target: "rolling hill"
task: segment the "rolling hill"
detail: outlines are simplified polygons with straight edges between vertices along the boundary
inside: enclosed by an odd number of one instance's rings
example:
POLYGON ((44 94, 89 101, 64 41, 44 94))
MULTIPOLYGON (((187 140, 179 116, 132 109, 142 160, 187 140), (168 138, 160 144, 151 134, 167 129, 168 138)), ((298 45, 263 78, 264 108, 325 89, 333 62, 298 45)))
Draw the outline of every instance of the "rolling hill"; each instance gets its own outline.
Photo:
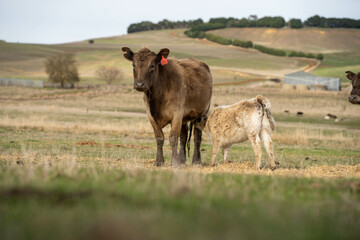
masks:
POLYGON ((318 68, 311 72, 316 75, 340 78, 345 82, 348 82, 344 75, 345 71, 350 70, 356 72, 360 71, 360 29, 345 29, 337 28, 333 29, 329 28, 307 28, 297 29, 283 28, 279 29, 267 28, 227 28, 209 32, 223 37, 244 40, 251 40, 256 44, 260 44, 268 47, 307 52, 318 53, 322 53, 325 57, 318 68))
POLYGON ((210 31, 210 33, 229 38, 252 41, 256 44, 260 44, 268 47, 316 53, 329 53, 359 50, 360 46, 360 29, 341 29, 337 28, 333 29, 329 28, 304 28, 300 29, 284 28, 277 29, 275 28, 226 28, 217 30, 210 31))
POLYGON ((212 43, 207 41, 187 38, 183 33, 184 30, 164 30, 160 31, 143 32, 113 37, 95 39, 95 43, 91 45, 86 41, 77 42, 60 45, 42 45, 7 43, 0 43, 0 77, 35 77, 46 78, 43 63, 47 56, 57 52, 68 51, 74 52, 79 62, 79 68, 81 77, 87 79, 94 78, 96 69, 103 65, 115 65, 121 68, 127 77, 126 81, 130 82, 132 73, 131 64, 122 57, 121 47, 126 46, 131 48, 135 51, 145 46, 155 51, 165 47, 171 50, 170 56, 178 58, 194 57, 205 62, 211 66, 215 82, 230 81, 255 78, 261 76, 280 76, 285 73, 290 72, 306 67, 307 65, 304 61, 287 58, 276 57, 260 53, 254 50, 246 50, 239 48, 233 48, 212 43))
MULTIPOLYGON (((44 68, 44 60, 49 56, 55 53, 69 51, 75 53, 79 63, 79 71, 83 82, 96 82, 95 70, 104 65, 114 65, 120 67, 125 74, 125 83, 132 83, 132 73, 131 64, 123 58, 121 48, 127 46, 136 51, 142 47, 148 47, 154 51, 166 47, 171 50, 170 57, 182 58, 194 57, 207 63, 211 68, 215 83, 225 83, 260 78, 281 77, 285 74, 306 68, 309 64, 302 59, 282 57, 277 57, 261 53, 253 49, 246 49, 228 46, 224 46, 204 40, 187 38, 183 33, 185 29, 167 30, 142 32, 119 36, 94 39, 95 44, 89 44, 88 40, 58 45, 47 45, 12 43, 0 43, 0 77, 29 78, 46 79, 44 68)), ((211 32, 219 35, 253 41, 267 46, 298 50, 323 52, 326 56, 321 68, 314 72, 320 75, 343 76, 343 70, 351 66, 353 70, 359 65, 360 55, 360 30, 352 29, 302 29, 298 30, 290 29, 248 28, 240 29, 219 29, 211 32), (338 56, 342 56, 341 60, 337 62, 338 56)))

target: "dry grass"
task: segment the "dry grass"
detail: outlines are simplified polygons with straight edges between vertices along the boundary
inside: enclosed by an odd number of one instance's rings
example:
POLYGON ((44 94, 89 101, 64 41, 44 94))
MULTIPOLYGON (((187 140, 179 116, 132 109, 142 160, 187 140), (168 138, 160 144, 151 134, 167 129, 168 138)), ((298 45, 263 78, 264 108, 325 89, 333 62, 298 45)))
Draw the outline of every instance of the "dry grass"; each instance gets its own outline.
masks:
POLYGON ((250 40, 256 43, 271 47, 301 51, 324 52, 322 53, 358 50, 360 43, 359 37, 360 35, 360 31, 356 29, 340 29, 310 28, 296 29, 284 28, 280 29, 258 28, 228 28, 211 31, 215 34, 224 37, 245 40, 250 40))
MULTIPOLYGON (((152 127, 148 121, 145 113, 135 113, 132 109, 144 110, 141 94, 125 88, 114 92, 107 92, 94 97, 89 97, 85 95, 65 95, 60 99, 21 101, 15 100, 25 90, 17 88, 2 88, 1 91, 10 93, 14 91, 14 100, 3 101, 0 108, 0 126, 20 130, 33 129, 37 131, 54 134, 63 133, 74 135, 89 134, 115 136, 129 136, 135 139, 145 138, 147 142, 153 143, 153 147, 139 150, 142 142, 118 144, 122 148, 131 150, 135 145, 138 152, 144 152, 141 158, 131 153, 120 162, 114 162, 114 159, 106 159, 109 163, 100 164, 104 167, 152 168, 150 156, 154 156, 155 146, 152 127)), ((284 109, 288 109, 292 112, 287 116, 296 117, 293 109, 302 110, 306 116, 323 119, 323 114, 330 112, 342 117, 352 117, 360 120, 360 114, 355 106, 348 103, 344 100, 345 93, 319 92, 298 92, 296 96, 279 88, 255 88, 238 86, 236 87, 218 87, 214 89, 213 104, 230 104, 245 98, 250 98, 260 94, 267 96, 271 101, 274 115, 282 113, 284 109)), ((303 148, 332 148, 345 151, 358 149, 358 129, 350 129, 346 126, 330 124, 289 122, 284 117, 284 121, 277 121, 277 127, 273 135, 274 145, 303 148)), ((252 167, 252 155, 246 160, 226 165, 221 164, 214 168, 205 166, 200 168, 188 166, 179 171, 198 171, 202 173, 220 172, 229 172, 241 174, 280 175, 292 176, 359 177, 358 165, 343 165, 340 161, 336 167, 324 164, 303 169, 289 168, 281 168, 272 173, 267 170, 256 172, 252 167)), ((89 165, 89 159, 75 155, 55 150, 58 159, 66 159, 57 163, 59 167, 69 168, 71 173, 77 164, 89 165)), ((50 158, 47 153, 40 153, 35 151, 23 149, 23 153, 19 155, 12 153, 2 153, 1 157, 3 160, 16 158, 33 161, 39 161, 45 164, 50 158)), ((27 92, 28 96, 49 94, 48 90, 41 91, 28 88, 27 92)), ((211 145, 210 139, 204 134, 204 144, 211 145)), ((303 161, 292 154, 288 155, 293 161, 303 161)), ((282 161, 286 161, 287 154, 280 156, 282 161)), ((168 143, 166 142, 164 151, 169 151, 168 143)), ((165 132, 167 138, 169 131, 169 127, 166 127, 165 132)), ((161 169, 170 170, 170 165, 161 169)), ((114 147, 103 144, 103 148, 114 147)), ((98 160, 92 158, 90 163, 98 160)), ((61 90, 55 94, 62 94, 61 90)))
POLYGON ((25 129, 32 128, 43 131, 58 132, 84 133, 99 133, 103 132, 121 134, 125 135, 132 134, 142 134, 147 133, 149 134, 153 132, 152 127, 145 118, 138 119, 135 123, 132 119, 127 119, 119 120, 116 124, 106 121, 100 119, 95 122, 87 122, 77 121, 65 122, 49 119, 49 116, 40 116, 20 117, 12 118, 6 115, 0 116, 0 126, 7 127, 12 127, 20 129, 25 129))
MULTIPOLYGON (((321 178, 360 178, 360 164, 352 166, 346 165, 340 165, 330 166, 326 165, 318 166, 312 166, 305 169, 287 168, 280 168, 273 171, 269 169, 263 169, 259 171, 255 168, 253 162, 242 162, 238 163, 219 164, 214 167, 209 166, 195 167, 191 166, 187 166, 179 170, 174 170, 176 171, 193 172, 193 171, 204 174, 223 173, 244 174, 255 175, 278 176, 296 177, 321 178)), ((148 160, 144 163, 144 167, 153 169, 157 168, 153 166, 154 160, 148 160)), ((168 166, 163 168, 163 170, 170 171, 175 171, 170 167, 172 166, 168 166)))
MULTIPOLYGON (((65 154, 54 157, 22 146, 22 153, 10 153, 0 155, 0 160, 3 164, 7 162, 7 171, 11 172, 20 182, 25 183, 34 179, 42 178, 45 181, 50 180, 60 174, 73 178, 81 178, 83 174, 87 175, 90 174, 96 180, 99 168, 103 172, 119 169, 125 170, 127 174, 136 174, 140 171, 144 170, 165 171, 174 172, 180 175, 188 173, 203 174, 225 173, 238 174, 266 176, 278 176, 316 178, 360 178, 360 164, 352 165, 344 165, 340 164, 334 165, 330 165, 310 166, 306 168, 287 168, 281 167, 273 171, 267 168, 257 171, 252 162, 247 161, 243 162, 236 162, 224 164, 220 163, 214 167, 206 165, 200 166, 193 166, 189 163, 179 168, 173 168, 170 163, 166 163, 163 167, 159 168, 154 166, 155 159, 139 159, 133 158, 117 160, 113 157, 93 157, 91 158, 76 156, 76 147, 73 148, 74 154, 65 154), (41 169, 41 176, 35 173, 36 169, 41 169), (83 169, 89 170, 83 173, 83 169), (19 165, 23 166, 20 169, 19 165)), ((180 185, 186 183, 183 181, 178 181, 180 185)), ((193 182, 186 182, 187 186, 193 182)))

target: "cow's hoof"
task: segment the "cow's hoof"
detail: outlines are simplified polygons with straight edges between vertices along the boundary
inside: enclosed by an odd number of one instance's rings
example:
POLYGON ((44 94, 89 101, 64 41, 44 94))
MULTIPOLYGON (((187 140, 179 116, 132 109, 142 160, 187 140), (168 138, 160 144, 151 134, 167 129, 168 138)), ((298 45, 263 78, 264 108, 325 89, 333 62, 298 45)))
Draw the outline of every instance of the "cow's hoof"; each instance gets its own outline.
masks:
POLYGON ((180 168, 182 164, 180 163, 182 162, 176 161, 172 161, 172 167, 175 168, 180 168))
POLYGON ((276 168, 276 166, 274 166, 269 168, 271 169, 269 170, 274 171, 276 168))
POLYGON ((194 161, 193 160, 192 165, 201 165, 201 161, 194 161))
POLYGON ((163 165, 164 165, 164 161, 155 161, 154 166, 159 167, 163 165))

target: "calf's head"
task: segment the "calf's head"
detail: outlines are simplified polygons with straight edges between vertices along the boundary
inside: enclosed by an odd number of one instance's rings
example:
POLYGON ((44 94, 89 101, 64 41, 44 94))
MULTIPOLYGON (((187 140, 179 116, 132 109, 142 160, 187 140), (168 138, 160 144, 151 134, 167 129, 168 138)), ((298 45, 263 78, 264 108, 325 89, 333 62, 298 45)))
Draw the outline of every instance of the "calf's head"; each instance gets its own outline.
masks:
POLYGON ((208 115, 203 115, 205 116, 202 116, 198 118, 194 121, 194 126, 199 129, 203 131, 205 131, 206 124, 208 119, 208 115))
POLYGON ((159 70, 159 66, 162 59, 168 57, 170 50, 166 48, 161 49, 157 54, 153 52, 147 48, 143 48, 134 54, 131 49, 127 47, 123 47, 122 50, 124 52, 123 56, 128 60, 132 62, 133 68, 134 83, 134 87, 137 91, 144 92, 149 90, 153 83, 153 79, 157 76, 159 70))
POLYGON ((346 71, 346 76, 351 82, 352 80, 352 86, 353 88, 350 95, 348 99, 352 104, 360 104, 360 72, 359 72, 356 74, 350 71, 346 71))

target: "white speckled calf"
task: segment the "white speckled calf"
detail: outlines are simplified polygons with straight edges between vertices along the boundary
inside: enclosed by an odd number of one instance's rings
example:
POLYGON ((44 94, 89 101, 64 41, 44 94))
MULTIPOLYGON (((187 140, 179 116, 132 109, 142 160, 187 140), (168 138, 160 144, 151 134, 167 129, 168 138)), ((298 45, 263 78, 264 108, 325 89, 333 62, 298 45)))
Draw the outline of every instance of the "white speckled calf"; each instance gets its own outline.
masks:
POLYGON ((226 106, 219 106, 209 115, 201 119, 195 126, 195 127, 199 128, 211 136, 213 143, 213 150, 212 154, 211 165, 215 165, 215 159, 220 147, 224 148, 223 149, 224 163, 226 163, 231 147, 235 143, 239 143, 250 139, 255 155, 256 164, 255 165, 258 170, 260 170, 261 164, 261 142, 263 142, 269 157, 270 168, 273 170, 277 167, 274 161, 273 146, 271 136, 272 131, 275 129, 275 121, 271 114, 271 105, 268 99, 258 94, 255 98, 241 101, 232 105, 226 106))

